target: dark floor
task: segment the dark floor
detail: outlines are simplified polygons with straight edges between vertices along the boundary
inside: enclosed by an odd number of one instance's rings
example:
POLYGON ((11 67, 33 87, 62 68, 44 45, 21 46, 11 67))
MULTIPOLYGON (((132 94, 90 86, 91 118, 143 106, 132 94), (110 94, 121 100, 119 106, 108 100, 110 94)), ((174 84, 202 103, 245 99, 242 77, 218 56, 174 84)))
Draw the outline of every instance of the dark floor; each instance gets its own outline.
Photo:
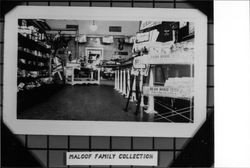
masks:
MULTIPOLYGON (((132 113, 135 111, 135 105, 131 103, 128 112, 123 111, 126 103, 126 99, 121 96, 118 92, 114 90, 114 86, 108 85, 74 85, 76 86, 65 85, 58 91, 50 94, 46 99, 35 104, 36 105, 29 106, 22 110, 18 109, 18 119, 31 119, 54 120, 78 120, 111 121, 134 121, 138 120, 136 116, 132 113)), ((39 91, 38 96, 42 96, 44 94, 43 91, 39 91)), ((36 99, 31 97, 28 99, 36 99)))

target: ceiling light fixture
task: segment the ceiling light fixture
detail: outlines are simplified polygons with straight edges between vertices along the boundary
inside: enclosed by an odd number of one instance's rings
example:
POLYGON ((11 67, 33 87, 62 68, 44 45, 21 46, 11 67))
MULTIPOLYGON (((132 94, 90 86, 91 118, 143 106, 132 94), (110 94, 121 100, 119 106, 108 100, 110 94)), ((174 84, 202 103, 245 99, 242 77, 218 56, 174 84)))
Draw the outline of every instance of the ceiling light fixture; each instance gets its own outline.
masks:
POLYGON ((97 26, 95 23, 94 19, 92 23, 90 26, 90 30, 92 31, 96 31, 98 27, 97 26))

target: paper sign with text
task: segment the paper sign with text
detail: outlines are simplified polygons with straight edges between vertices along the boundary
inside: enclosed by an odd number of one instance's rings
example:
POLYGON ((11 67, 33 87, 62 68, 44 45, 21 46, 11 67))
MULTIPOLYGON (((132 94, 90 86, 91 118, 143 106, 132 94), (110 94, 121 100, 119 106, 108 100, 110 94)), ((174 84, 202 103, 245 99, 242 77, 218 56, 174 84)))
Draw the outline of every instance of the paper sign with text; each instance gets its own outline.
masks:
POLYGON ((193 94, 192 87, 184 86, 162 86, 164 87, 158 86, 151 87, 147 86, 144 86, 143 89, 143 94, 145 95, 149 95, 163 97, 181 98, 187 98, 189 99, 193 97, 193 94))
POLYGON ((180 52, 175 52, 167 54, 156 54, 144 55, 144 58, 142 60, 142 64, 193 64, 194 62, 194 55, 193 51, 188 51, 190 52, 184 52, 180 54, 180 52))
POLYGON ((158 158, 158 152, 156 151, 123 151, 125 152, 119 151, 114 152, 110 151, 107 151, 103 152, 67 152, 66 157, 66 161, 67 165, 128 165, 149 166, 157 166, 158 158))
POLYGON ((145 66, 147 65, 143 64, 143 56, 138 56, 140 57, 135 57, 133 61, 133 64, 134 68, 140 69, 145 68, 147 67, 145 66))

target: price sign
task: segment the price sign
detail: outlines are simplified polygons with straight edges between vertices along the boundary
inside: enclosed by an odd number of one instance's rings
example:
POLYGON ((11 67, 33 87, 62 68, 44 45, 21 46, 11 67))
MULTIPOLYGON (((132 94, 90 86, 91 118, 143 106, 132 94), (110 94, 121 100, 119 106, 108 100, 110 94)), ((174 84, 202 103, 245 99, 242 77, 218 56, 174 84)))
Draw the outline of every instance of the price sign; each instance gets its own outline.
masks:
POLYGON ((142 62, 145 62, 143 60, 143 56, 138 56, 140 57, 135 57, 133 61, 133 67, 137 69, 146 68, 146 65, 142 62))

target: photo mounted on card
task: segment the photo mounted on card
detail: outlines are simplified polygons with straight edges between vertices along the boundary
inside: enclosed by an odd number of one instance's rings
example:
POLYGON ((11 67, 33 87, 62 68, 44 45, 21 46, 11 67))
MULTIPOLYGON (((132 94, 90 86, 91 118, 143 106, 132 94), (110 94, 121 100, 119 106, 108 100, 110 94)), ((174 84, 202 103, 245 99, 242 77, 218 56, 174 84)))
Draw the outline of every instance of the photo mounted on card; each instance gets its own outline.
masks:
POLYGON ((76 7, 52 7, 18 6, 5 15, 4 72, 4 93, 3 118, 6 125, 16 134, 76 135, 97 136, 126 136, 159 137, 192 137, 206 119, 206 79, 207 73, 206 69, 207 51, 206 47, 207 41, 207 17, 199 11, 194 9, 160 9, 126 8, 76 7))

